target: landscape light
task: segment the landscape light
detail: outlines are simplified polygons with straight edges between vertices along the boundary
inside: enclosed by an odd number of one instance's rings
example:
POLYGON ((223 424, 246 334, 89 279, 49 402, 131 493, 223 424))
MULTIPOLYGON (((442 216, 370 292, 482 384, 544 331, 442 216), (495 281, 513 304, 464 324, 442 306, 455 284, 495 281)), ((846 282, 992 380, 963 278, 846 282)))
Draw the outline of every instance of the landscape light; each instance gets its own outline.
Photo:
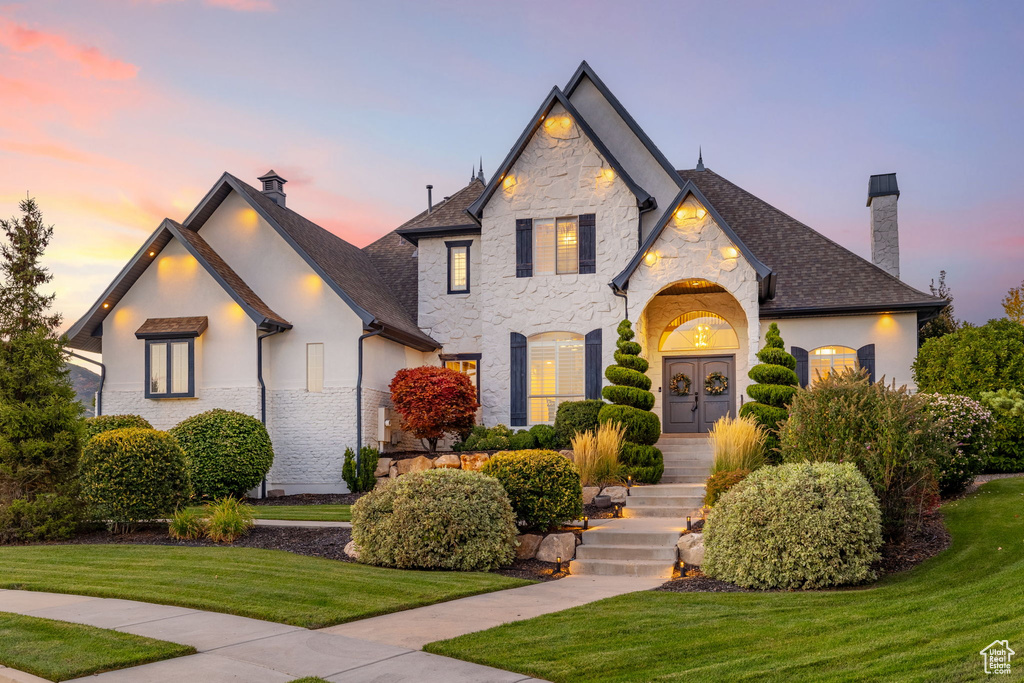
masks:
POLYGON ((589 528, 589 517, 584 515, 583 520, 583 529, 586 530, 589 528))
POLYGON ((686 518, 686 525, 687 531, 688 531, 692 530, 691 517, 688 515, 686 518))

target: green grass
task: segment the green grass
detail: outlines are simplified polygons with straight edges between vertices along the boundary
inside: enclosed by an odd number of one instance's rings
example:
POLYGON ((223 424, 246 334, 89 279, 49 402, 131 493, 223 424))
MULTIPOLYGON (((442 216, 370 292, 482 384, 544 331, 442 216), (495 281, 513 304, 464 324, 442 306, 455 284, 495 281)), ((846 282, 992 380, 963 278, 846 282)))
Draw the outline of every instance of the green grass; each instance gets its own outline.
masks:
MULTIPOLYGON (((1024 648, 1024 479, 1003 479, 985 485, 979 493, 944 506, 945 518, 954 538, 952 548, 911 571, 895 575, 870 588, 840 591, 727 594, 646 592, 630 594, 428 645, 424 650, 555 681, 679 681, 764 680, 784 681, 855 680, 955 681, 984 679, 980 650, 996 639, 1006 639, 1019 654, 1024 648)), ((1024 671, 1024 654, 1012 663, 1015 673, 1005 680, 1020 680, 1024 671)))
POLYGON ((229 613, 310 628, 316 628, 496 590, 521 586, 530 582, 490 573, 407 571, 380 568, 278 551, 241 548, 151 546, 139 545, 49 545, 39 546, 0 547, 0 587, 129 599, 229 613))
MULTIPOLYGON (((292 505, 286 506, 264 505, 252 506, 255 519, 262 519, 296 521, 351 521, 350 505, 325 505, 292 505)), ((192 509, 203 510, 202 505, 192 509)))
POLYGON ((0 611, 0 664, 54 681, 61 681, 107 671, 129 667, 194 653, 195 649, 191 647, 100 628, 8 613, 0 611))

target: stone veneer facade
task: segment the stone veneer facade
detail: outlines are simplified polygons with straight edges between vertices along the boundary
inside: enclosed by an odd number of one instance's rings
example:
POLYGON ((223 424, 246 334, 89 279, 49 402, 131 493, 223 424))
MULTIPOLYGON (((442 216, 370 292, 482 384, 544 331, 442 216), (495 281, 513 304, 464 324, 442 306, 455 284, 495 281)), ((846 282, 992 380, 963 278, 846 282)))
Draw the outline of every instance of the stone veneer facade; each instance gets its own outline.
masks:
POLYGON ((894 194, 870 198, 871 248, 872 262, 894 277, 900 278, 898 222, 897 209, 898 196, 894 194))

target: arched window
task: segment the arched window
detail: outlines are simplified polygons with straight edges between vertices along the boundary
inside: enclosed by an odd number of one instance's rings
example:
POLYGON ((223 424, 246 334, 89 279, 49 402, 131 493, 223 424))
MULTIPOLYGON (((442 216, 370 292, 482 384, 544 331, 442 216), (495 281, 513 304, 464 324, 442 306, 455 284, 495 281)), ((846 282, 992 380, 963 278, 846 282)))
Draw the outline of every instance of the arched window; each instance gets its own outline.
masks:
POLYGON ((585 399, 585 349, 584 336, 565 332, 549 332, 528 337, 529 396, 529 420, 531 424, 553 422, 558 405, 564 401, 585 399))
POLYGON ((694 311, 682 315, 673 320, 662 333, 659 344, 659 351, 695 351, 739 348, 737 333, 724 318, 708 311, 694 311))
POLYGON ((828 376, 833 370, 855 369, 859 367, 857 353, 854 349, 843 346, 826 346, 817 348, 809 352, 809 377, 811 381, 828 376))

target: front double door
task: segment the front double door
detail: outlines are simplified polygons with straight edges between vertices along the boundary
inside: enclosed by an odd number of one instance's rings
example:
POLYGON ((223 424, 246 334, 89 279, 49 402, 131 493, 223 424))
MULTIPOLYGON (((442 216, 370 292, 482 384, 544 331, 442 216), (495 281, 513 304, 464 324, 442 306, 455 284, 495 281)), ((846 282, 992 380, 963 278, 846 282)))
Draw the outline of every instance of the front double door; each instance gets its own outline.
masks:
MULTIPOLYGON (((663 407, 663 432, 668 433, 707 433, 716 420, 726 416, 734 416, 735 366, 735 356, 709 356, 705 357, 667 357, 663 359, 662 401, 663 407), (716 372, 725 378, 725 390, 718 394, 708 393, 705 384, 708 376, 716 372), (680 395, 672 390, 672 381, 678 374, 690 379, 689 391, 684 395, 680 395)), ((685 388, 685 380, 681 379, 677 384, 680 392, 685 388)))

